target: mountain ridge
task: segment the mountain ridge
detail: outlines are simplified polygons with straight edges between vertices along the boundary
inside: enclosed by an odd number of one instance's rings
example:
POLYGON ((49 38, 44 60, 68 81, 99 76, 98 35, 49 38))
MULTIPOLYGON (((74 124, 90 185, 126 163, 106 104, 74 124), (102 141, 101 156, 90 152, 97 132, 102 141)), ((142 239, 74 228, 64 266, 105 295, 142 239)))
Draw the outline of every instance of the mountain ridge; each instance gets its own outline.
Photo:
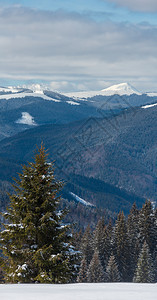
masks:
POLYGON ((110 96, 117 95, 121 96, 125 95, 129 96, 133 94, 142 95, 142 93, 141 93, 136 89, 129 84, 127 83, 122 83, 114 85, 113 85, 107 88, 103 89, 99 91, 94 91, 76 92, 66 93, 66 95, 70 97, 74 97, 76 99, 80 98, 83 99, 91 98, 95 96, 110 96))
POLYGON ((125 189, 130 192, 136 193, 141 197, 149 198, 155 200, 157 193, 156 189, 157 175, 156 161, 157 149, 157 135, 156 131, 157 121, 156 116, 157 106, 147 109, 138 108, 135 110, 125 111, 115 116, 102 119, 91 118, 83 121, 78 121, 73 123, 58 125, 44 125, 33 128, 20 133, 12 137, 1 141, 0 146, 0 154, 1 158, 11 158, 15 160, 22 160, 26 161, 30 159, 36 144, 40 144, 42 140, 49 150, 51 154, 51 158, 56 161, 58 170, 68 177, 72 173, 101 180, 112 184, 120 188, 125 189))

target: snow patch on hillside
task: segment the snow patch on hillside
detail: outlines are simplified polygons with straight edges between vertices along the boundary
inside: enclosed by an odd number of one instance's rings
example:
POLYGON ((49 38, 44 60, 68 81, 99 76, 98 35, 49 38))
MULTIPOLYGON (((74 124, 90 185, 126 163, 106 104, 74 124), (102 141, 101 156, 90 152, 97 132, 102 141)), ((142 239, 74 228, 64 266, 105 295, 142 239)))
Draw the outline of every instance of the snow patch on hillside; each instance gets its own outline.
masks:
POLYGON ((156 106, 157 106, 157 103, 153 103, 155 104, 146 105, 141 107, 141 108, 145 109, 150 108, 156 106))
POLYGON ((34 117, 33 117, 27 112, 22 112, 22 117, 16 121, 16 123, 21 124, 23 124, 32 126, 35 125, 33 126, 37 125, 35 121, 34 122, 34 117))
POLYGON ((75 194, 71 192, 70 193, 75 199, 77 201, 83 204, 83 205, 88 206, 94 207, 94 205, 89 202, 86 201, 75 194))
POLYGON ((62 102, 59 100, 57 100, 47 96, 41 92, 37 91, 35 92, 26 92, 11 94, 0 95, 0 99, 11 100, 11 99, 20 98, 30 97, 43 98, 41 99, 57 102, 62 102))
POLYGON ((80 105, 80 103, 72 101, 67 101, 65 102, 71 105, 80 105))

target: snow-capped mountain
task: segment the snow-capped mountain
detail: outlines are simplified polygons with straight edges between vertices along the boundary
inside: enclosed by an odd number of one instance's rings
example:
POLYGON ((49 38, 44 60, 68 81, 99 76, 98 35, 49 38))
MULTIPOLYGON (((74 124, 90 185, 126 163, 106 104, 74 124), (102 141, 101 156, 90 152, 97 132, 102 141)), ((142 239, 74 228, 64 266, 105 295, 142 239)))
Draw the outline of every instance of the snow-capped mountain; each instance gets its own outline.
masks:
POLYGON ((41 98, 45 100, 49 100, 57 102, 60 102, 60 100, 54 99, 45 95, 43 91, 42 94, 40 90, 40 92, 38 91, 32 91, 24 92, 26 91, 22 91, 20 92, 8 93, 1 95, 0 94, 0 99, 4 99, 8 100, 18 98, 32 97, 41 98))
POLYGON ((134 94, 141 95, 141 93, 136 89, 129 84, 127 83, 120 83, 122 84, 113 85, 107 88, 102 90, 102 93, 105 93, 107 95, 112 95, 117 94, 121 96, 122 95, 129 95, 134 94))
POLYGON ((101 95, 102 96, 106 96, 121 95, 119 96, 127 95, 129 96, 133 94, 139 95, 143 95, 141 93, 129 84, 127 83, 120 83, 122 84, 113 85, 107 88, 103 89, 99 91, 93 91, 79 92, 67 93, 65 94, 69 97, 73 97, 77 99, 79 98, 84 99, 90 98, 92 97, 101 95))
POLYGON ((63 95, 56 92, 51 91, 47 90, 43 90, 41 86, 39 85, 36 85, 32 86, 32 89, 18 88, 9 87, 7 88, 0 88, 0 100, 3 99, 7 100, 24 98, 29 97, 38 98, 42 98, 42 99, 51 101, 56 102, 60 102, 64 101, 66 103, 70 105, 80 105, 79 103, 74 100, 76 99, 70 99, 72 98, 63 95))
MULTIPOLYGON (((52 91, 46 86, 45 85, 35 84, 27 86, 19 87, 0 87, 0 100, 3 99, 10 100, 10 99, 30 97, 41 98, 45 100, 48 100, 56 102, 63 102, 72 105, 79 105, 84 101, 89 103, 90 99, 97 96, 101 96, 108 97, 116 95, 121 96, 131 96, 133 95, 142 96, 144 95, 135 88, 129 84, 127 83, 120 83, 101 90, 92 91, 76 92, 63 93, 52 91)), ((154 93, 150 92, 144 94, 151 98, 157 97, 157 93, 154 93)), ((152 103, 152 100, 147 101, 152 103)), ((93 102, 96 99, 92 99, 93 102)))
POLYGON ((0 87, 0 92, 1 94, 5 93, 3 94, 7 93, 11 94, 12 93, 17 93, 21 91, 21 88, 14 87, 10 86, 6 87, 0 87))

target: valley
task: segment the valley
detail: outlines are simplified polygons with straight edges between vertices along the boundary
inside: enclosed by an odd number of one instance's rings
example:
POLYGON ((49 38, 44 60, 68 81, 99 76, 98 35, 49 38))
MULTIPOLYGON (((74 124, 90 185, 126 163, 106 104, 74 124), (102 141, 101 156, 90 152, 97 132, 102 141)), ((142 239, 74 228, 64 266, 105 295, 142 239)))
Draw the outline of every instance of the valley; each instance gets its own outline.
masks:
MULTIPOLYGON (((157 168, 156 164, 157 146, 156 119, 157 107, 153 104, 157 102, 156 97, 151 97, 145 94, 143 95, 131 89, 129 85, 123 84, 113 93, 113 87, 107 90, 107 97, 104 90, 100 93, 82 95, 83 99, 78 95, 65 95, 50 91, 43 91, 19 90, 14 88, 13 92, 1 90, 0 101, 0 168, 1 194, 5 194, 13 177, 21 170, 21 166, 32 160, 33 152, 43 142, 50 156, 51 160, 55 162, 56 176, 66 182, 63 195, 66 201, 73 201, 78 205, 76 197, 81 197, 84 201, 92 203, 96 209, 108 210, 109 216, 114 216, 115 212, 122 210, 127 214, 135 201, 140 208, 147 198, 155 201, 157 194, 156 186, 157 178, 157 168), (72 197, 72 192, 77 196, 72 197)), ((8 198, 3 196, 1 206, 4 210, 8 198)))

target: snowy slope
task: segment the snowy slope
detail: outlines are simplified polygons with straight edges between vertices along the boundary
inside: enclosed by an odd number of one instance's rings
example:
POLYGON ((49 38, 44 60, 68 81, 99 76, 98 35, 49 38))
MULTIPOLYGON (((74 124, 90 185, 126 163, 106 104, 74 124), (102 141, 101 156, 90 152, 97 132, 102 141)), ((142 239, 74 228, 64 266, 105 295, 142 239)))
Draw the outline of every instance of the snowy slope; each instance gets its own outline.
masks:
POLYGON ((61 285, 49 284, 6 284, 0 284, 0 294, 2 300, 53 300, 90 300, 157 300, 157 284, 146 284, 124 283, 102 283, 88 284, 85 283, 81 284, 65 284, 61 285))
POLYGON ((9 87, 0 87, 0 92, 3 93, 17 93, 21 91, 21 89, 15 87, 9 86, 11 87, 7 86, 9 87))
POLYGON ((150 97, 157 97, 157 92, 148 92, 150 93, 145 93, 150 97))
POLYGON ((60 102, 60 100, 54 99, 45 95, 40 91, 41 92, 37 91, 36 91, 34 92, 26 92, 16 93, 10 94, 0 95, 0 99, 4 99, 8 100, 18 98, 32 97, 43 98, 45 100, 49 100, 57 102, 60 102))
POLYGON ((80 92, 66 93, 67 96, 70 97, 85 99, 96 96, 100 95, 103 96, 111 96, 116 94, 121 96, 124 95, 128 95, 135 94, 140 95, 142 94, 133 87, 127 83, 122 83, 120 84, 114 85, 105 89, 98 91, 94 91, 80 92))
POLYGON ((151 104, 140 107, 145 109, 150 108, 156 106, 157 106, 157 103, 153 103, 155 104, 151 104))
POLYGON ((94 207, 94 205, 89 202, 86 201, 75 194, 71 192, 70 193, 74 198, 76 201, 81 203, 86 206, 89 206, 94 207))
POLYGON ((34 120, 34 116, 33 118, 28 112, 22 112, 22 114, 21 118, 16 121, 15 123, 19 124, 23 124, 32 126, 33 124, 33 126, 37 125, 34 120))
MULTIPOLYGON (((32 89, 18 89, 10 87, 4 88, 0 88, 0 101, 1 99, 5 100, 9 100, 28 97, 42 98, 42 99, 51 101, 56 102, 62 102, 63 98, 65 98, 65 96, 62 94, 56 93, 51 91, 43 90, 41 86, 37 84, 35 85, 31 85, 32 89), (49 95, 50 93, 54 96, 49 95), (49 94, 47 95, 46 93, 48 92, 49 94)), ((75 99, 70 99, 68 96, 67 98, 66 96, 66 100, 63 101, 70 105, 75 105, 79 106, 81 104, 77 102, 76 103, 75 99)))

